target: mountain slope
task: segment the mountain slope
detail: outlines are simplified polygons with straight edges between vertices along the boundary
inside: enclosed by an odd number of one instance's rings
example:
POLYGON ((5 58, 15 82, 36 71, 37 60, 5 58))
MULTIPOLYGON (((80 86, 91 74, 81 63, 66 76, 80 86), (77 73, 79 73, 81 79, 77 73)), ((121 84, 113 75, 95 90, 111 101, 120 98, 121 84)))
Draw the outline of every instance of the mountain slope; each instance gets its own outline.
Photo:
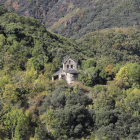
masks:
POLYGON ((60 58, 58 59, 62 60, 64 56, 69 55, 76 58, 77 56, 76 49, 75 51, 76 46, 66 39, 60 36, 51 33, 47 31, 45 27, 37 20, 32 18, 26 17, 21 16, 21 17, 8 11, 7 9, 2 6, 4 5, 0 5, 0 57, 0 61, 1 59, 0 66, 1 68, 8 64, 11 65, 11 69, 18 68, 25 69, 27 61, 31 60, 34 65, 36 69, 41 70, 44 68, 44 64, 48 62, 52 62, 55 57, 60 58))
POLYGON ((84 36, 79 40, 77 40, 77 45, 85 56, 88 58, 93 58, 103 65, 111 64, 115 64, 120 63, 124 64, 128 62, 139 62, 140 64, 140 30, 133 28, 114 28, 112 29, 106 29, 99 31, 89 33, 84 36))
POLYGON ((139 15, 140 9, 140 1, 138 0, 115 0, 117 1, 109 0, 106 1, 102 0, 75 0, 77 1, 71 0, 55 0, 51 1, 37 0, 23 0, 25 1, 19 0, 0 0, 0 3, 5 3, 6 7, 14 12, 20 14, 18 15, 23 15, 33 17, 38 19, 51 31, 55 33, 57 33, 67 37, 72 37, 75 39, 77 39, 89 32, 106 28, 119 27, 127 27, 131 26, 136 25, 139 27, 140 13, 139 15))

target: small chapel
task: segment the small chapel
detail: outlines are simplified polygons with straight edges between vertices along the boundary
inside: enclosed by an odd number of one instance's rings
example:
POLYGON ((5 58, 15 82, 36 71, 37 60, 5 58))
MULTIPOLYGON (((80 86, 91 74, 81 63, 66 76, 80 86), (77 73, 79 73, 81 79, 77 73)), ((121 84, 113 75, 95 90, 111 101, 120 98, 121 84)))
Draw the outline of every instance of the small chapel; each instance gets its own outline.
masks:
POLYGON ((78 76, 79 72, 77 68, 77 62, 76 62, 72 59, 69 57, 65 59, 63 63, 63 68, 60 68, 57 72, 52 75, 52 81, 54 81, 58 79, 60 80, 61 79, 66 79, 66 80, 68 84, 72 84, 76 81, 78 80, 78 76))

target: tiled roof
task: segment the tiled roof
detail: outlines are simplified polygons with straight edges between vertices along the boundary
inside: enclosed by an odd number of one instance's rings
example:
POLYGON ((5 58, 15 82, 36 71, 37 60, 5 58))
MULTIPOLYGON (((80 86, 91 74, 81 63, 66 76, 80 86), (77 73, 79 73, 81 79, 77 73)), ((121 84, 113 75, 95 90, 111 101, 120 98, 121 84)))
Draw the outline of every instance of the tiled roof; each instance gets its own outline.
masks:
POLYGON ((76 69, 69 69, 71 68, 64 70, 64 72, 69 73, 78 73, 80 72, 76 69))
POLYGON ((63 72, 63 68, 60 68, 57 72, 52 75, 55 75, 53 76, 58 75, 63 72))
POLYGON ((57 72, 52 75, 54 76, 64 73, 62 72, 69 73, 74 73, 72 74, 76 73, 74 74, 78 73, 77 74, 80 72, 76 69, 69 69, 63 70, 63 68, 60 68, 57 72))
POLYGON ((68 57, 64 59, 63 64, 65 64, 69 59, 73 60, 76 64, 78 61, 73 59, 68 56, 68 57))

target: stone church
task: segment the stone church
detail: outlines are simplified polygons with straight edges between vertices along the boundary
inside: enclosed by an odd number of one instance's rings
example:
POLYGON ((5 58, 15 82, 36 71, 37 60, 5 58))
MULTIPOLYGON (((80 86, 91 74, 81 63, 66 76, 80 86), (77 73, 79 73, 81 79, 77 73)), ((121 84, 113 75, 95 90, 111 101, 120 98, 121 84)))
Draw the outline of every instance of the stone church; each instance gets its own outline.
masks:
POLYGON ((77 62, 76 62, 69 57, 65 59, 63 63, 63 68, 60 68, 57 72, 53 74, 52 79, 52 81, 54 81, 58 79, 60 80, 61 79, 66 79, 66 80, 68 84, 72 84, 76 81, 78 80, 78 76, 79 72, 77 68, 77 62))

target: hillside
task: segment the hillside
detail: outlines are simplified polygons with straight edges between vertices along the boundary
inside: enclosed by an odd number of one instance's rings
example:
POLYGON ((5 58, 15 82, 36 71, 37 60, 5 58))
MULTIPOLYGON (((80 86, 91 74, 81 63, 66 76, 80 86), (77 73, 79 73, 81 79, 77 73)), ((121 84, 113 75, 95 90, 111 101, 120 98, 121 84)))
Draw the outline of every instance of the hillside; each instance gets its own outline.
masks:
POLYGON ((40 20, 47 28, 48 30, 66 37, 71 37, 75 39, 78 39, 84 35, 92 31, 115 27, 124 27, 137 26, 139 29, 140 25, 139 21, 140 19, 140 13, 139 15, 140 9, 139 10, 140 5, 140 1, 138 0, 114 0, 116 1, 110 0, 105 1, 103 0, 64 0, 66 1, 60 0, 61 1, 55 0, 51 1, 37 0, 23 0, 25 1, 19 0, 0 0, 1 3, 5 3, 5 6, 12 11, 21 15, 33 17, 40 20))
POLYGON ((50 32, 46 30, 45 26, 36 19, 17 15, 9 11, 2 5, 0 5, 0 89, 0 140, 47 140, 96 140, 140 140, 140 131, 139 127, 140 121, 140 53, 140 30, 135 27, 127 28, 120 28, 106 29, 87 34, 75 42, 72 42, 65 38, 50 32), (63 57, 69 55, 75 59, 79 60, 78 70, 80 71, 78 81, 72 85, 68 85, 65 79, 53 81, 51 79, 52 75, 62 64, 63 57))
POLYGON ((77 43, 77 45, 84 55, 85 56, 88 58, 94 58, 99 61, 104 61, 102 64, 108 63, 108 61, 115 64, 120 63, 124 64, 125 63, 128 61, 134 62, 138 62, 140 63, 139 59, 140 55, 140 30, 139 30, 135 28, 113 28, 111 29, 106 29, 99 31, 92 32, 87 34, 80 39, 76 41, 77 43))
POLYGON ((43 68, 45 63, 50 62, 52 62, 55 57, 59 58, 61 62, 63 58, 63 57, 67 55, 71 55, 71 56, 76 58, 77 57, 75 49, 76 46, 66 39, 58 36, 47 31, 45 28, 39 21, 32 18, 24 17, 23 16, 19 17, 19 16, 8 11, 2 5, 0 8, 0 22, 1 20, 0 27, 0 41, 1 39, 0 46, 0 53, 1 63, 0 67, 3 67, 5 63, 13 63, 18 67, 25 69, 26 64, 29 59, 31 60, 38 70, 44 69, 43 68), (9 60, 5 60, 6 57, 9 60), (9 62, 4 62, 7 61, 9 62))

